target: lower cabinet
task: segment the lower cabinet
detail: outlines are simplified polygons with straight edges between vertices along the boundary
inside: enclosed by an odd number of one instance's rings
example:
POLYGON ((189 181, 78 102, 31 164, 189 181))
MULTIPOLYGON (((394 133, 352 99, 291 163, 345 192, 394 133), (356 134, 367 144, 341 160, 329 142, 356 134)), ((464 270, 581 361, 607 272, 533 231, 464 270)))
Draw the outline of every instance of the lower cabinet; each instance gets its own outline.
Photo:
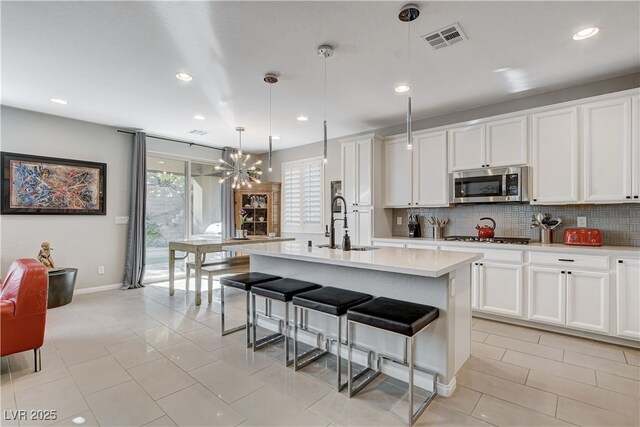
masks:
POLYGON ((585 330, 608 333, 609 329, 609 273, 599 272, 575 271, 571 270, 566 272, 567 280, 567 326, 573 327, 585 330))
POLYGON ((530 320, 570 327, 589 331, 609 333, 609 273, 577 270, 564 270, 560 268, 529 266, 528 293, 528 313, 527 318, 530 320))
POLYGON ((477 309, 487 312, 492 313, 517 317, 523 317, 523 266, 519 265, 485 262, 474 263, 474 278, 478 292, 478 304, 477 309))
POLYGON ((529 267, 528 284, 528 319, 548 323, 560 325, 565 325, 566 319, 566 271, 557 268, 541 267, 533 267, 529 267))
POLYGON ((636 259, 616 259, 616 293, 617 297, 616 306, 616 335, 625 338, 640 340, 640 260, 636 259))

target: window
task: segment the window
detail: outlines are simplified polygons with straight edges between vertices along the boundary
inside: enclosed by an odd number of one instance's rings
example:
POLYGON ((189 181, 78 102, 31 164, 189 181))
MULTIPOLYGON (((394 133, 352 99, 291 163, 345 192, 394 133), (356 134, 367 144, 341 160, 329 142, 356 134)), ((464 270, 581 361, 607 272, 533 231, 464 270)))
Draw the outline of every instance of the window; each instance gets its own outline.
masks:
POLYGON ((283 232, 322 233, 323 215, 322 203, 323 197, 323 159, 319 157, 292 162, 283 163, 282 168, 283 213, 283 232))

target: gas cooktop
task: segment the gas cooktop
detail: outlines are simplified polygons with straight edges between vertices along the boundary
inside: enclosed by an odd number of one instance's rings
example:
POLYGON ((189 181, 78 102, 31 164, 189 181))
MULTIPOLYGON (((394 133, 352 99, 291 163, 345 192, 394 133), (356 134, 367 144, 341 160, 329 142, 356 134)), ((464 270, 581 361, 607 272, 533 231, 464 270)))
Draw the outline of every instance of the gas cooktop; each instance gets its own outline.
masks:
POLYGON ((451 241, 474 242, 498 243, 507 244, 527 244, 530 242, 530 238, 508 237, 481 238, 476 236, 449 236, 444 238, 445 241, 451 241))

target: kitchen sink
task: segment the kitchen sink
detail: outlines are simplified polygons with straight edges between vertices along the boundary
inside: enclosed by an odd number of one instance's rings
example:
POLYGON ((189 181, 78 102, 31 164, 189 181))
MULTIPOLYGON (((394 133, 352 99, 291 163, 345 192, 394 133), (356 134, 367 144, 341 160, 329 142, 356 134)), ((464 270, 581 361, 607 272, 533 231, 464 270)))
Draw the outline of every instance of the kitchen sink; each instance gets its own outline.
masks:
MULTIPOLYGON (((350 251, 369 251, 379 249, 378 247, 366 246, 352 246, 350 251)), ((315 246, 321 248, 329 248, 329 244, 324 244, 320 245, 315 246)), ((336 245, 336 249, 342 250, 342 245, 336 245)))

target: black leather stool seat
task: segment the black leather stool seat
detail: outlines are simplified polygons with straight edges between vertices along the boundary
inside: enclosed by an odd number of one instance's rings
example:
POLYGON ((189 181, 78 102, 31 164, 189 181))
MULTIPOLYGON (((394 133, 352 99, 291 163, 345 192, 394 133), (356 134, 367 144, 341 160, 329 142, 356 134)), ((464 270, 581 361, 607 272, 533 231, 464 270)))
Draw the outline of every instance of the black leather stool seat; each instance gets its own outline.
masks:
POLYGON ((433 321, 439 317, 439 309, 431 306, 419 304, 382 297, 379 297, 372 300, 351 308, 347 312, 347 319, 352 321, 408 336, 413 336, 433 321))
POLYGON ((327 286, 321 288, 298 294, 293 299, 293 304, 301 307, 326 313, 335 316, 343 316, 347 311, 350 308, 370 300, 373 298, 371 295, 359 292, 327 286))
POLYGON ((284 302, 289 302, 297 294, 320 288, 320 285, 314 283, 293 279, 285 278, 254 285, 251 290, 252 290, 253 294, 265 297, 284 302))
POLYGON ((281 277, 257 272, 250 272, 222 278, 220 279, 221 285, 227 286, 246 291, 250 291, 253 286, 267 282, 281 279, 281 277))

